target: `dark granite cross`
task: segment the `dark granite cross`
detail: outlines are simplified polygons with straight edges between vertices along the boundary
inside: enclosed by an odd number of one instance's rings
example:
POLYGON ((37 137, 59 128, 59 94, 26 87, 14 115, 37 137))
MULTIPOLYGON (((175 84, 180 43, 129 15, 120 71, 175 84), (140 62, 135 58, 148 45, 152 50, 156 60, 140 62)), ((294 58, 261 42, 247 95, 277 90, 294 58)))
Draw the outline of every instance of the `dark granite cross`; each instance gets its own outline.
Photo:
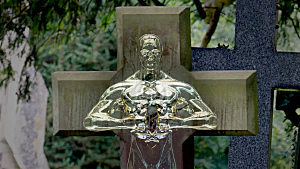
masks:
MULTIPOLYGON (((54 112, 53 119, 54 135, 79 135, 83 136, 92 135, 118 135, 121 139, 121 167, 126 169, 130 147, 130 134, 124 130, 118 130, 102 132, 91 132, 86 130, 83 126, 83 121, 89 112, 98 101, 103 92, 111 85, 124 80, 140 68, 140 62, 136 51, 138 39, 141 35, 150 33, 155 34, 160 37, 164 47, 160 65, 160 69, 176 79, 190 84, 194 86, 204 101, 218 116, 218 127, 214 130, 197 131, 189 129, 179 129, 172 132, 172 139, 175 158, 177 168, 194 168, 193 161, 193 139, 192 135, 254 135, 258 132, 257 125, 257 100, 256 71, 251 70, 245 71, 199 71, 189 72, 192 68, 191 50, 190 41, 190 23, 189 8, 185 7, 126 7, 117 9, 118 72, 56 72, 52 74, 53 92, 53 108, 54 112)), ((224 51, 228 53, 233 51, 212 49, 212 53, 220 51, 224 51)), ((199 58, 194 57, 202 61, 193 66, 202 65, 203 61, 199 58)), ((210 60, 215 62, 209 64, 218 64, 220 60, 210 60)), ((194 50, 197 57, 198 51, 194 50)), ((206 49, 202 49, 205 55, 206 49)), ((148 158, 146 152, 144 158, 148 158)))
POLYGON ((259 131, 256 136, 251 136, 231 137, 230 142, 228 162, 228 168, 268 168, 269 164, 270 146, 270 130, 272 122, 271 119, 272 115, 271 111, 272 99, 272 88, 278 87, 287 88, 300 88, 300 53, 280 52, 276 52, 276 28, 276 0, 255 0, 251 1, 245 0, 238 0, 236 6, 235 42, 235 46, 233 50, 225 49, 193 48, 193 69, 198 71, 207 70, 257 70, 258 102, 258 117, 259 131))

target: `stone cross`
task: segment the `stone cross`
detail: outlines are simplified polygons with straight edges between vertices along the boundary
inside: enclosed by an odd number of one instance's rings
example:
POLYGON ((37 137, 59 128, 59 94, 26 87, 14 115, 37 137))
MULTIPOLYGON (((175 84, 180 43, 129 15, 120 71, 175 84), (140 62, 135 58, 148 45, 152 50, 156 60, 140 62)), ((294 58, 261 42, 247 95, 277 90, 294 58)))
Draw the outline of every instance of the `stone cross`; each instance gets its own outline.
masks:
POLYGON ((130 135, 120 130, 100 132, 90 132, 83 127, 83 120, 98 101, 103 92, 111 85, 124 80, 140 68, 140 64, 136 49, 138 39, 141 35, 151 33, 158 35, 163 43, 164 48, 160 65, 160 69, 176 79, 190 84, 194 86, 204 101, 218 117, 218 126, 215 130, 195 131, 190 129, 178 130, 173 135, 174 151, 177 168, 194 168, 193 161, 193 139, 192 134, 197 135, 254 135, 258 133, 257 112, 256 71, 252 70, 246 71, 199 71, 189 72, 192 68, 192 64, 190 40, 190 23, 189 8, 185 7, 124 7, 122 8, 117 8, 117 16, 118 68, 118 72, 106 72, 102 71, 96 72, 56 72, 52 74, 53 96, 53 121, 54 135, 65 135, 63 136, 78 135, 84 136, 91 135, 113 135, 117 134, 121 139, 121 167, 126 169, 126 163, 128 158, 130 143, 130 135))

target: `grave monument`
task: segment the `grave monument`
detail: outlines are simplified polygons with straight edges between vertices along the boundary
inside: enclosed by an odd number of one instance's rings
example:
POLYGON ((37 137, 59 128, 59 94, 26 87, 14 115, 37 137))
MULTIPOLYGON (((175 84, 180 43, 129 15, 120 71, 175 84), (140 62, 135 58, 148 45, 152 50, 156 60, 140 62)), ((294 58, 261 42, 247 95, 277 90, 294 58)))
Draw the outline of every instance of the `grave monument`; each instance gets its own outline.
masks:
POLYGON ((140 37, 138 43, 139 58, 143 67, 124 81, 113 85, 106 90, 99 101, 85 119, 84 124, 85 128, 91 131, 102 131, 116 129, 127 129, 128 135, 131 135, 131 145, 127 168, 133 168, 133 164, 147 168, 166 168, 176 168, 176 160, 175 162, 173 151, 172 136, 173 129, 184 128, 197 129, 204 130, 217 128, 217 117, 202 100, 200 96, 194 88, 190 85, 176 80, 159 70, 158 66, 161 59, 165 59, 161 56, 162 46, 159 37, 153 34, 146 34, 140 37), (155 150, 155 154, 152 154, 150 159, 148 153, 154 152, 150 150, 155 150))
MULTIPOLYGON (((126 7, 117 9, 118 72, 56 72, 52 74, 53 90, 54 135, 118 135, 121 139, 121 168, 128 168, 129 163, 132 139, 131 135, 128 130, 120 129, 114 129, 113 132, 107 130, 99 132, 92 132, 85 129, 82 122, 93 107, 97 104, 98 100, 101 96, 109 87, 124 81, 141 68, 137 47, 138 38, 145 34, 154 34, 158 36, 163 44, 164 48, 160 51, 164 57, 161 61, 159 69, 166 73, 170 77, 186 84, 190 84, 201 96, 204 102, 218 117, 217 122, 218 126, 212 130, 200 130, 196 131, 191 128, 187 129, 177 128, 172 131, 172 137, 168 137, 172 142, 174 158, 175 159, 170 161, 176 161, 176 168, 194 168, 193 161, 193 139, 192 135, 254 135, 258 133, 257 112, 256 71, 252 70, 236 71, 201 71, 191 72, 192 64, 190 41, 190 29, 189 8, 185 7, 126 7)), ((153 149, 148 155, 150 161, 153 156, 157 154, 154 147, 149 146, 148 149, 153 149)), ((129 167, 136 168, 141 168, 146 166, 142 164, 136 163, 129 167)), ((135 139, 136 142, 148 140, 146 139, 135 139)), ((148 134, 153 133, 151 126, 148 134)), ((105 127, 110 127, 109 122, 105 127)), ((151 88, 151 84, 147 85, 151 88)), ((150 91, 155 89, 147 89, 150 91)))

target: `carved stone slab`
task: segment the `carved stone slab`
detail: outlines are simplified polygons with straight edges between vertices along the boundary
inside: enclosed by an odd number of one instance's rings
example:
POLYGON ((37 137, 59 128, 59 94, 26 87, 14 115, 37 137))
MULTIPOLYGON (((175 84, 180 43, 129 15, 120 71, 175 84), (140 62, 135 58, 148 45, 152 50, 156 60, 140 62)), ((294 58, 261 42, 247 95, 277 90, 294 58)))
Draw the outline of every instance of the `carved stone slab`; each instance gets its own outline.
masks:
POLYGON ((8 100, 8 104, 6 117, 5 122, 5 137, 13 153, 14 157, 20 168, 29 169, 38 169, 42 168, 45 169, 49 168, 47 160, 44 154, 43 146, 44 144, 46 111, 47 105, 48 91, 46 87, 43 79, 40 73, 37 73, 36 76, 35 85, 30 89, 31 93, 31 100, 27 103, 17 103, 17 99, 15 94, 18 86, 14 82, 9 85, 8 100))
POLYGON ((111 131, 103 132, 99 133, 91 132, 85 129, 83 125, 83 120, 87 115, 92 108, 96 105, 100 98, 102 94, 109 86, 111 78, 115 75, 116 72, 110 71, 107 72, 103 71, 99 72, 85 71, 64 71, 62 72, 54 72, 52 75, 53 106, 53 135, 62 135, 66 136, 73 135, 81 135, 85 136, 89 135, 116 135, 111 131))
POLYGON ((204 131, 196 131, 195 135, 256 135, 258 131, 257 88, 256 71, 252 70, 246 71, 197 71, 191 72, 197 82, 193 84, 204 101, 218 117, 218 125, 216 130, 204 131))
MULTIPOLYGON (((191 73, 196 80, 194 86, 204 101, 218 116, 218 126, 216 130, 198 131, 197 130, 196 135, 254 135, 258 132, 257 121, 257 98, 256 75, 256 71, 196 71, 191 73)), ((106 90, 109 85, 110 78, 113 77, 116 72, 92 72, 88 71, 72 72, 64 71, 66 72, 56 72, 52 74, 53 85, 54 127, 54 135, 114 135, 114 132, 90 132, 83 127, 83 120, 92 108, 98 101, 103 92, 106 90)))

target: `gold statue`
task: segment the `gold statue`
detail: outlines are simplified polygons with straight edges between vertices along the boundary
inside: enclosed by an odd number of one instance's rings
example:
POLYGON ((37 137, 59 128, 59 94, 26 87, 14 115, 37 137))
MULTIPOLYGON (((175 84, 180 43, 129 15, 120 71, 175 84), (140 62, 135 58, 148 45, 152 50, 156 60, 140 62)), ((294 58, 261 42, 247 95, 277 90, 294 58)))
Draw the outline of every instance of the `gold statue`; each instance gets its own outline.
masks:
POLYGON ((146 34, 140 37, 139 42, 140 59, 142 68, 124 81, 116 84, 108 88, 101 97, 97 105, 93 108, 85 119, 84 124, 85 128, 92 131, 100 131, 116 129, 130 129, 133 134, 138 138, 148 142, 158 142, 172 132, 172 129, 179 128, 188 128, 202 130, 207 130, 216 128, 217 124, 217 117, 203 101, 195 89, 190 85, 172 78, 162 71, 157 69, 161 58, 162 46, 159 37, 153 34, 146 34))
POLYGON ((203 101, 195 89, 190 85, 172 78, 162 71, 158 70, 158 67, 163 49, 159 38, 153 34, 146 34, 140 37, 138 50, 140 54, 139 58, 141 62, 142 68, 127 79, 108 88, 101 97, 97 105, 93 108, 85 119, 84 124, 85 128, 92 131, 100 131, 118 129, 129 129, 131 134, 131 144, 129 156, 127 164, 127 168, 131 169, 136 167, 149 169, 168 168, 176 169, 176 164, 172 142, 172 129, 185 128, 204 130, 214 129, 217 125, 217 117, 203 101))

